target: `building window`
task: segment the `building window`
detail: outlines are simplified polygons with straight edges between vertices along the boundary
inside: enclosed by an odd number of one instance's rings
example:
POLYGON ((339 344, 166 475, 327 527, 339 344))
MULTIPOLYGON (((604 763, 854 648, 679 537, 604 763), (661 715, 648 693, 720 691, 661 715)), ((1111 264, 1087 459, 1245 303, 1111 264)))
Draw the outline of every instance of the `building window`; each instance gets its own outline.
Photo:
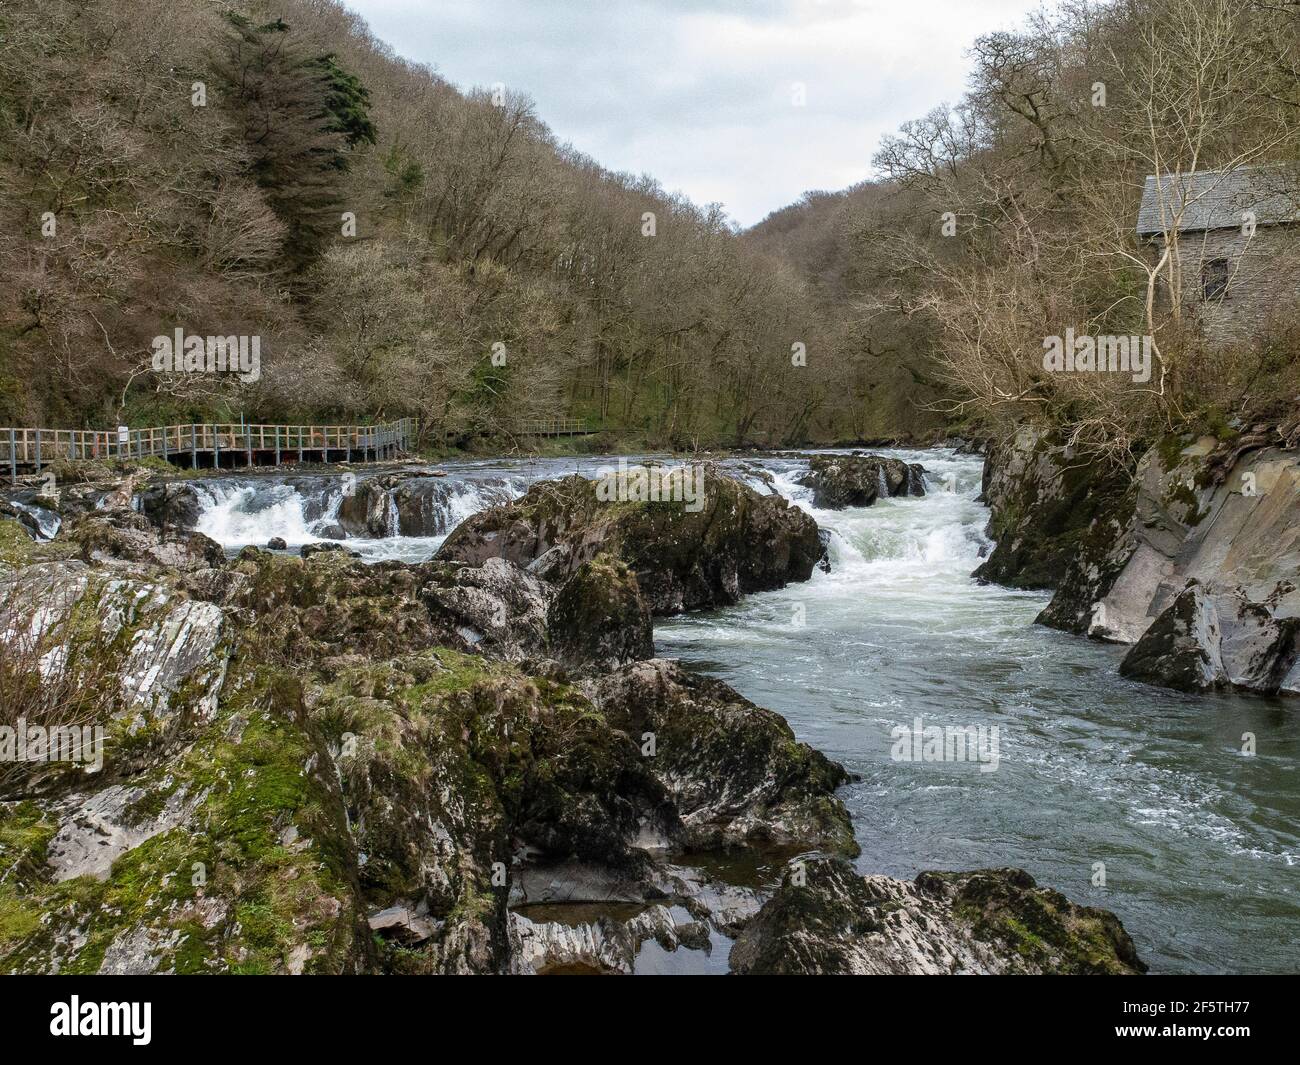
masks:
POLYGON ((1203 298, 1206 302, 1220 300, 1226 297, 1230 273, 1230 261, 1221 257, 1203 262, 1202 277, 1203 298))

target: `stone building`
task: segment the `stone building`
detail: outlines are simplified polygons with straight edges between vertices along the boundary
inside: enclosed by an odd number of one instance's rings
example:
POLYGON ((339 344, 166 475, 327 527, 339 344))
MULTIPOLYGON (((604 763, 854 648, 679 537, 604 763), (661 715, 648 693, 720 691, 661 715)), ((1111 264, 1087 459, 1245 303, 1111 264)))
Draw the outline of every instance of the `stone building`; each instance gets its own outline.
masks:
MULTIPOLYGON (((1204 337, 1215 345, 1248 343, 1283 316, 1300 312, 1300 180, 1295 169, 1278 166, 1256 166, 1236 169, 1147 176, 1137 223, 1137 236, 1148 245, 1152 263, 1158 261, 1170 236, 1176 232, 1184 315, 1198 323, 1204 337)), ((1169 306, 1168 290, 1160 292, 1161 305, 1169 306)), ((1162 273, 1162 284, 1168 284, 1168 271, 1162 273)))

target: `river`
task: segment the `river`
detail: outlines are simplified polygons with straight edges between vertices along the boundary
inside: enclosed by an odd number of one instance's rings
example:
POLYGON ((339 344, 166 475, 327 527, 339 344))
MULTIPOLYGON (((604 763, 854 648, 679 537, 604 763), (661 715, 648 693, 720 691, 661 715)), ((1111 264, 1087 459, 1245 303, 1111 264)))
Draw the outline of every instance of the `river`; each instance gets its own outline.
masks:
MULTIPOLYGON (((782 713, 800 738, 842 763, 860 778, 843 791, 862 850, 859 869, 910 878, 921 870, 1017 865, 1079 904, 1101 905, 1118 913, 1154 973, 1294 972, 1300 932, 1300 777, 1300 714, 1294 700, 1183 695, 1126 681, 1115 671, 1124 650, 1033 625, 1048 596, 977 583, 969 576, 987 550, 987 510, 978 500, 981 462, 946 450, 880 451, 926 466, 926 496, 883 500, 868 508, 821 512, 796 480, 807 460, 769 457, 732 465, 760 491, 778 491, 832 531, 830 572, 721 610, 658 620, 656 652, 723 679, 753 701, 782 713), (997 728, 996 763, 896 759, 896 728, 910 727, 921 725, 997 728), (1242 753, 1246 733, 1255 736, 1255 755, 1242 753)), ((292 547, 317 539, 332 522, 341 496, 340 477, 235 476, 203 483, 209 501, 198 528, 230 549, 280 536, 292 547)), ((520 494, 532 481, 577 472, 591 477, 609 458, 463 461, 442 466, 448 476, 430 482, 424 535, 392 535, 347 540, 366 559, 427 560, 457 522, 482 507, 520 494)))

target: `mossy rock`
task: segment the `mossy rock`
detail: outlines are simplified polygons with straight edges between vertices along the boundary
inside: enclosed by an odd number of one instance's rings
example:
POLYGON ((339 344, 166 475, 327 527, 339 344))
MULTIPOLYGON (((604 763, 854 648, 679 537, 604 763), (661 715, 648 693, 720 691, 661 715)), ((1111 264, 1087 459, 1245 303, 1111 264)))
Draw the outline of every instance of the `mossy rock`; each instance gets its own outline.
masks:
POLYGON ((602 552, 622 561, 636 573, 641 592, 656 615, 734 603, 744 594, 809 579, 822 551, 815 521, 779 496, 766 496, 708 466, 702 475, 702 494, 697 505, 686 501, 604 501, 601 483, 577 476, 535 484, 523 498, 470 517, 447 538, 437 557, 476 565, 497 556, 524 567, 554 552, 561 556, 558 562, 547 561, 546 575, 559 581, 573 575, 581 565, 602 552))
POLYGON ((572 665, 610 667, 654 656, 651 613, 643 597, 635 574, 626 564, 606 554, 602 554, 582 565, 560 588, 547 609, 547 630, 553 655, 572 665))

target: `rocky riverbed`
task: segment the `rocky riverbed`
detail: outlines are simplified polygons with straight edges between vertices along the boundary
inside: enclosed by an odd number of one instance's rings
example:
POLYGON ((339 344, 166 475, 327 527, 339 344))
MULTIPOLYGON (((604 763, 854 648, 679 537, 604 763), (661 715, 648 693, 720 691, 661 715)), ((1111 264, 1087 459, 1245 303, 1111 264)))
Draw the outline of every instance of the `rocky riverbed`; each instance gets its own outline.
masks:
POLYGON ((825 542, 806 513, 713 468, 698 512, 671 502, 598 502, 579 478, 545 484, 460 526, 432 561, 364 563, 345 550, 277 554, 249 547, 233 557, 198 531, 189 490, 133 470, 72 471, 39 509, 60 519, 56 536, 39 542, 29 522, 0 519, 0 682, 27 727, 61 724, 69 707, 105 731, 101 765, 36 760, 6 764, 0 789, 0 970, 18 972, 629 972, 651 946, 664 955, 727 956, 735 971, 1136 972, 1144 968, 1117 919, 1101 911, 1076 908, 1015 870, 927 875, 913 883, 859 875, 841 863, 860 849, 839 792, 850 779, 844 768, 795 738, 786 722, 725 685, 653 656, 651 619, 808 579, 825 542), (779 877, 728 878, 726 866, 779 866, 799 863, 779 877), (785 942, 817 944, 802 960, 791 960, 785 942))

